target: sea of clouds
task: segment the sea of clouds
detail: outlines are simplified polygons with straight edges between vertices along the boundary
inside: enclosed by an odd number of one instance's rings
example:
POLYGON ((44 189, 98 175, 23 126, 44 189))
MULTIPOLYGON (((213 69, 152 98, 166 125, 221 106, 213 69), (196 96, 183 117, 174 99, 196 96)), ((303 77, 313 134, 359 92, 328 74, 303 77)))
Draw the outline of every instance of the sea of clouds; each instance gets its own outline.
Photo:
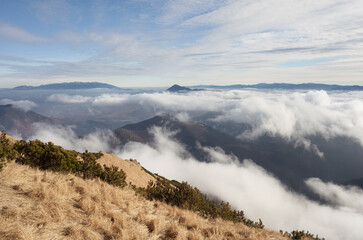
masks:
POLYGON ((230 90, 228 91, 195 91, 181 94, 165 92, 130 94, 104 94, 94 97, 85 97, 78 95, 55 94, 48 97, 47 101, 65 103, 89 103, 95 108, 100 108, 108 106, 120 106, 126 104, 135 104, 149 110, 153 110, 156 114, 166 112, 173 114, 184 121, 191 120, 196 116, 211 112, 216 113, 210 121, 221 122, 234 122, 249 125, 250 129, 241 131, 240 138, 253 140, 265 134, 273 136, 279 136, 314 150, 307 137, 315 135, 320 135, 327 139, 339 136, 344 136, 357 138, 363 146, 363 92, 345 92, 339 91, 335 92, 317 91, 265 91, 243 90, 230 90))

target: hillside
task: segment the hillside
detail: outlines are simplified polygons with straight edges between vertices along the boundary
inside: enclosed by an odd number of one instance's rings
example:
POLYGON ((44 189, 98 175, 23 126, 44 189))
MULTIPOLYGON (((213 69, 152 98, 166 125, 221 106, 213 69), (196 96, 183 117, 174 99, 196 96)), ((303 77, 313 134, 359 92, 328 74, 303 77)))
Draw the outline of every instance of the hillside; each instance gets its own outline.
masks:
POLYGON ((111 166, 113 165, 125 171, 126 173, 126 182, 128 183, 132 182, 131 183, 137 187, 141 187, 146 188, 150 180, 151 181, 155 182, 155 177, 143 169, 143 167, 135 160, 124 160, 120 158, 116 155, 111 153, 103 153, 103 156, 96 161, 102 165, 111 166))
POLYGON ((68 122, 61 120, 44 116, 33 111, 25 111, 17 108, 9 104, 7 105, 0 105, 0 130, 4 130, 7 132, 12 132, 21 133, 25 137, 31 135, 33 130, 33 124, 36 123, 57 124, 64 125, 68 122))
POLYGON ((276 232, 268 230, 250 228, 240 223, 235 223, 226 221, 205 219, 195 213, 173 207, 157 201, 149 201, 135 195, 134 190, 117 188, 96 179, 92 180, 84 180, 73 175, 38 170, 14 163, 9 163, 0 174, 0 239, 148 239, 287 239, 276 232))

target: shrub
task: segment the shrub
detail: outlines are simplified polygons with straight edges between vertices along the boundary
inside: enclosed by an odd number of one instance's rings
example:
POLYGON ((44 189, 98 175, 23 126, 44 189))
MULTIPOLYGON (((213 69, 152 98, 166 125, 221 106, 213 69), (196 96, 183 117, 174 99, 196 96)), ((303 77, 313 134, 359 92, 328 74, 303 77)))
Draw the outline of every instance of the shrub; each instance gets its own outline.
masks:
POLYGON ((111 184, 122 188, 126 186, 126 173, 114 166, 108 167, 106 166, 102 167, 96 160, 103 156, 102 152, 97 153, 93 153, 86 151, 81 154, 75 151, 66 150, 59 146, 57 146, 50 142, 44 143, 39 140, 30 141, 28 142, 21 140, 14 145, 14 148, 17 152, 16 162, 34 167, 37 167, 43 170, 47 170, 67 172, 71 172, 79 175, 86 179, 99 178, 104 181, 111 184), (81 159, 76 158, 80 155, 81 159))
POLYGON ((80 164, 77 158, 77 152, 63 149, 62 147, 54 145, 52 142, 44 143, 39 140, 30 141, 28 142, 22 140, 15 143, 14 147, 18 153, 16 160, 16 162, 23 164, 29 165, 33 167, 37 167, 43 170, 61 171, 68 172, 78 172, 80 169, 80 164))
POLYGON ((305 232, 304 230, 300 231, 298 230, 294 230, 291 232, 290 233, 285 231, 285 234, 281 229, 280 232, 283 236, 285 236, 295 240, 309 239, 314 240, 325 240, 325 238, 319 238, 319 237, 317 234, 316 236, 313 234, 309 233, 309 231, 305 232))
POLYGON ((232 210, 228 202, 217 202, 209 199, 204 195, 197 188, 190 186, 187 182, 177 183, 173 180, 172 182, 162 178, 157 178, 156 183, 150 181, 143 195, 147 197, 150 201, 154 199, 165 202, 183 209, 191 210, 199 213, 203 216, 212 218, 219 217, 225 220, 236 222, 242 222, 248 226, 256 228, 264 228, 263 221, 255 222, 245 217, 243 211, 238 211, 232 210))
POLYGON ((6 137, 6 133, 3 131, 1 131, 0 138, 0 170, 1 170, 6 162, 14 159, 16 155, 16 151, 13 149, 13 145, 10 142, 6 137))
POLYGON ((105 165, 104 164, 104 169, 102 173, 100 178, 104 181, 112 185, 117 186, 122 188, 126 186, 127 185, 126 180, 126 174, 121 168, 119 171, 118 167, 114 166, 108 167, 105 165))
POLYGON ((89 179, 97 177, 100 177, 103 171, 102 166, 97 162, 97 158, 98 159, 96 155, 86 150, 85 152, 80 155, 83 161, 80 161, 81 167, 80 173, 81 172, 83 176, 83 178, 87 178, 89 179))

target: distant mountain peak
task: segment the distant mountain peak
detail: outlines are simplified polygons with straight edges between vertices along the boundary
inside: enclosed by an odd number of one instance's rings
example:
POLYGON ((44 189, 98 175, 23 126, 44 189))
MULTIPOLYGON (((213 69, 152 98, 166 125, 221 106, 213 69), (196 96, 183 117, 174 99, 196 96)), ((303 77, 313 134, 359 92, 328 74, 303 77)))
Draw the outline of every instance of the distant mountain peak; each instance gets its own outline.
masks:
POLYGON ((185 87, 175 84, 174 85, 166 90, 166 91, 173 92, 181 92, 192 91, 192 89, 185 87))
POLYGON ((162 113, 162 114, 155 116, 158 117, 159 117, 166 120, 177 121, 179 121, 179 119, 173 115, 166 113, 162 113))
POLYGON ((37 86, 26 86, 26 85, 13 88, 15 90, 62 90, 81 89, 93 89, 97 88, 110 89, 119 89, 116 86, 104 83, 96 82, 64 82, 62 83, 58 83, 48 84, 37 86))

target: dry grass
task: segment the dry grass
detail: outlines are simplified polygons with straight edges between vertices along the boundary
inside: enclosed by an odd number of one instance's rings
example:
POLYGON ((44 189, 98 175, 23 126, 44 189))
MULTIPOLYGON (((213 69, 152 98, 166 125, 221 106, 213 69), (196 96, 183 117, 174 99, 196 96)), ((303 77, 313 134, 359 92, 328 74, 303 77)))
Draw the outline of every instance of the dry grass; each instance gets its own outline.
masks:
POLYGON ((10 142, 11 143, 13 144, 17 142, 18 140, 19 142, 19 140, 11 136, 7 135, 6 136, 6 137, 10 142))
POLYGON ((149 180, 155 182, 156 180, 155 178, 143 170, 140 164, 135 161, 124 160, 120 158, 116 155, 111 153, 105 153, 103 152, 104 155, 99 159, 96 161, 102 165, 111 166, 113 165, 123 170, 127 173, 126 182, 128 183, 130 182, 137 187, 141 187, 146 188, 148 184, 149 180))
POLYGON ((244 224, 223 221, 219 219, 211 220, 205 219, 192 212, 178 209, 160 202, 148 201, 138 196, 130 189, 121 190, 98 180, 84 180, 75 176, 36 170, 14 163, 9 163, 0 174, 0 239, 24 239, 28 240, 35 239, 187 239, 191 240, 206 239, 286 239, 278 233, 273 231, 247 228, 244 224))

